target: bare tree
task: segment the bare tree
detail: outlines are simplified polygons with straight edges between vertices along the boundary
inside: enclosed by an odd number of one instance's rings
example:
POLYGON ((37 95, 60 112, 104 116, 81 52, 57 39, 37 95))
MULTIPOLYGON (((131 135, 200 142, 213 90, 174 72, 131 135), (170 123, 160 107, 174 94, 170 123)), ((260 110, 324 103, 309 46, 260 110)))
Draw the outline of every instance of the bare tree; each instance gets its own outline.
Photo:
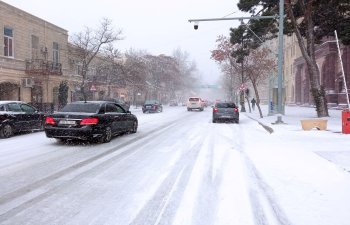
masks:
POLYGON ((126 80, 124 74, 123 61, 122 56, 118 49, 115 48, 111 42, 108 47, 104 48, 101 55, 96 57, 100 58, 97 63, 94 63, 96 66, 98 76, 96 77, 96 81, 106 84, 107 88, 107 92, 104 97, 106 99, 111 99, 112 88, 115 87, 121 88, 126 87, 126 80))
POLYGON ((188 52, 184 51, 183 51, 179 48, 178 48, 174 50, 172 55, 176 62, 177 62, 179 73, 177 77, 177 86, 175 89, 181 92, 183 92, 182 93, 179 100, 184 102, 184 98, 187 92, 193 88, 193 84, 198 83, 195 81, 199 78, 196 77, 197 67, 195 61, 191 60, 190 61, 190 56, 188 52))
POLYGON ((146 52, 142 51, 138 51, 131 49, 125 53, 124 58, 125 58, 123 64, 123 74, 126 81, 126 85, 128 89, 129 93, 131 93, 134 106, 137 102, 137 94, 139 93, 143 93, 143 97, 145 98, 147 94, 147 85, 146 81, 148 72, 149 70, 147 66, 147 61, 145 58, 146 52))
POLYGON ((87 26, 84 31, 73 35, 70 40, 73 46, 70 53, 73 58, 78 61, 81 65, 81 71, 82 81, 80 86, 80 90, 84 100, 87 100, 86 86, 88 78, 87 75, 91 64, 98 54, 101 53, 102 49, 110 44, 122 39, 121 35, 123 31, 119 30, 116 30, 113 28, 111 20, 104 18, 101 22, 100 26, 96 29, 92 29, 87 26))
POLYGON ((271 53, 270 49, 264 48, 258 48, 260 49, 251 50, 249 56, 246 57, 247 61, 246 69, 245 73, 246 75, 249 79, 253 87, 255 93, 256 99, 256 104, 258 108, 259 112, 260 118, 263 118, 262 112, 260 106, 260 97, 258 89, 259 83, 266 80, 271 72, 271 71, 275 70, 276 66, 276 61, 275 59, 270 57, 271 53))
MULTIPOLYGON (((232 56, 232 52, 239 47, 235 46, 231 44, 229 38, 222 35, 216 39, 217 44, 216 49, 211 51, 211 58, 218 62, 224 75, 228 77, 227 79, 223 79, 229 82, 229 83, 223 86, 227 88, 228 95, 230 96, 230 100, 234 100, 235 90, 238 90, 241 84, 243 84, 248 80, 247 76, 243 73, 245 68, 244 69, 245 61, 240 63, 232 56)), ((243 100, 242 106, 244 103, 244 99, 241 94, 241 101, 243 100)))

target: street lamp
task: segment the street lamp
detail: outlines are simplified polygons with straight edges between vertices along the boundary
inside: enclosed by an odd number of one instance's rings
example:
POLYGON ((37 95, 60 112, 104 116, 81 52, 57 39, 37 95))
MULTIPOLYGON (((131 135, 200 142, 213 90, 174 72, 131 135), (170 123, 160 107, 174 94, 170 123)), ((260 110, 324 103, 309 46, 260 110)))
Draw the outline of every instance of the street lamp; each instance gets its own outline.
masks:
POLYGON ((141 106, 141 103, 140 99, 141 93, 138 92, 137 94, 136 107, 137 109, 137 103, 139 102, 141 106))

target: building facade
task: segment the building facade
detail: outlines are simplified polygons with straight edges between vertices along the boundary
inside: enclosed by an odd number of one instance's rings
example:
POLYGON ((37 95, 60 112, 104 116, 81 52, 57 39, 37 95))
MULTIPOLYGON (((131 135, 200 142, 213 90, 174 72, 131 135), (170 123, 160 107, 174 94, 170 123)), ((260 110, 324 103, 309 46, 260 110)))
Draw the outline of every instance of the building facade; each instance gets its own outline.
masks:
POLYGON ((68 41, 68 33, 66 30, 5 3, 0 1, 0 27, 3 41, 0 50, 0 100, 19 100, 31 103, 41 109, 47 111, 52 110, 57 103, 58 99, 58 85, 64 80, 70 80, 70 74, 68 70, 68 57, 67 53, 68 41))
MULTIPOLYGON (((342 70, 336 43, 333 38, 332 40, 325 40, 321 45, 317 46, 316 57, 317 64, 320 72, 320 83, 324 88, 326 95, 327 102, 329 107, 344 108, 347 104, 345 86, 343 80, 342 70)), ((305 61, 301 56, 294 61, 294 65, 295 95, 294 102, 299 105, 314 105, 313 99, 310 90, 310 84, 309 73, 305 61)), ((341 57, 343 62, 344 70, 348 92, 350 87, 350 46, 341 46, 341 57)))

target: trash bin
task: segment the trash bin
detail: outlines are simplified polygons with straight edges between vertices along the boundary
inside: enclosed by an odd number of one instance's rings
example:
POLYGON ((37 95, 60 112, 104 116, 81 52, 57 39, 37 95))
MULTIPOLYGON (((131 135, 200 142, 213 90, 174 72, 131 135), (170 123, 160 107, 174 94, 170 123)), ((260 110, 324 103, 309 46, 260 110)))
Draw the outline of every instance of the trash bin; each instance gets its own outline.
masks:
POLYGON ((347 108, 347 110, 343 110, 342 113, 342 133, 346 134, 350 134, 350 112, 347 108))

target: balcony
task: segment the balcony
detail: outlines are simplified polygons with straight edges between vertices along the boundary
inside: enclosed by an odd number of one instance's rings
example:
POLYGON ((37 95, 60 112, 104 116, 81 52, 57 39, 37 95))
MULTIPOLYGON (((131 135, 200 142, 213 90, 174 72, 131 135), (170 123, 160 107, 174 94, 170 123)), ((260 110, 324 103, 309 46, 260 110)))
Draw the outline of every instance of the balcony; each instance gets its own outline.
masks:
POLYGON ((26 74, 35 75, 33 74, 48 75, 62 75, 62 65, 63 64, 54 62, 41 59, 27 59, 26 61, 26 65, 25 72, 26 74))

